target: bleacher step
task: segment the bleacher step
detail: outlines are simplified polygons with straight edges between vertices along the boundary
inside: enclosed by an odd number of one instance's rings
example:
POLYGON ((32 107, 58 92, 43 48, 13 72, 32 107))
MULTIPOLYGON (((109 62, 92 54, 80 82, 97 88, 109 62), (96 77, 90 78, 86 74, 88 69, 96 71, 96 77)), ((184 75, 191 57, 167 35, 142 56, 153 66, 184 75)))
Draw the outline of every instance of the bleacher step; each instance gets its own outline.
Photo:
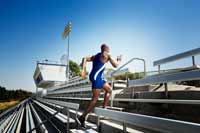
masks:
POLYGON ((70 133, 98 133, 98 132, 92 129, 83 130, 79 129, 72 129, 71 128, 70 133))
MULTIPOLYGON (((122 123, 121 124, 113 121, 105 120, 100 120, 100 125, 101 133, 124 133, 122 123)), ((126 131, 128 133, 144 133, 142 130, 138 130, 135 128, 136 129, 128 127, 127 126, 126 131)), ((150 133, 149 131, 148 133, 150 133)))

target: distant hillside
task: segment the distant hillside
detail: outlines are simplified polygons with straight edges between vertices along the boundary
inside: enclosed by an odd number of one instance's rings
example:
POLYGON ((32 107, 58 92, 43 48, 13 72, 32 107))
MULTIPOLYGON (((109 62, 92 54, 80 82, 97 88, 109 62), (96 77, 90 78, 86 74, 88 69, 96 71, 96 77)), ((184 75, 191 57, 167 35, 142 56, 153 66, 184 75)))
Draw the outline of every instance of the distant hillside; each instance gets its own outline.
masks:
POLYGON ((20 100, 28 97, 32 95, 32 93, 30 92, 25 91, 20 89, 18 90, 6 90, 6 88, 1 86, 0 87, 0 101, 6 101, 12 99, 19 99, 20 100))

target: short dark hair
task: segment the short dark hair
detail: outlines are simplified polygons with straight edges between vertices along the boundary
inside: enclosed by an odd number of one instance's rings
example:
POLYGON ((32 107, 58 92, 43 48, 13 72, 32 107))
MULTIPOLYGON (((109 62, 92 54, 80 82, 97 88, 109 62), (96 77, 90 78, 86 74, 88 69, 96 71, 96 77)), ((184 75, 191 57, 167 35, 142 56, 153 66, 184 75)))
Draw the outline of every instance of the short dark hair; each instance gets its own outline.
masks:
POLYGON ((109 48, 106 44, 102 44, 101 47, 101 51, 104 51, 105 48, 109 48))

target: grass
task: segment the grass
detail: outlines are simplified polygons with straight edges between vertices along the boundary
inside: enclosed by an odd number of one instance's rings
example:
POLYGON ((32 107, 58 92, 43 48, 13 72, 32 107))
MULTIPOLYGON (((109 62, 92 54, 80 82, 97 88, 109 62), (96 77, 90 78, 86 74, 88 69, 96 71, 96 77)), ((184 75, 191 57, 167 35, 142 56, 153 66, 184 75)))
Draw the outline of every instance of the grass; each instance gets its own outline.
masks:
POLYGON ((9 108, 14 106, 20 102, 20 100, 10 100, 8 101, 0 102, 0 113, 1 113, 9 108))

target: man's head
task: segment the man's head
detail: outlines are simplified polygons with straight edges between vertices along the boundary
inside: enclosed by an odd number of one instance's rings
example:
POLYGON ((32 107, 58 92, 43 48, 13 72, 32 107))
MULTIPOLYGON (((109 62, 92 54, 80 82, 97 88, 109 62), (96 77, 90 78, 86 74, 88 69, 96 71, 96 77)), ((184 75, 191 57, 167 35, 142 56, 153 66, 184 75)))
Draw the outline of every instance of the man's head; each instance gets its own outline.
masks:
POLYGON ((108 52, 109 54, 109 48, 106 44, 102 44, 101 47, 101 52, 103 53, 104 52, 108 52))

